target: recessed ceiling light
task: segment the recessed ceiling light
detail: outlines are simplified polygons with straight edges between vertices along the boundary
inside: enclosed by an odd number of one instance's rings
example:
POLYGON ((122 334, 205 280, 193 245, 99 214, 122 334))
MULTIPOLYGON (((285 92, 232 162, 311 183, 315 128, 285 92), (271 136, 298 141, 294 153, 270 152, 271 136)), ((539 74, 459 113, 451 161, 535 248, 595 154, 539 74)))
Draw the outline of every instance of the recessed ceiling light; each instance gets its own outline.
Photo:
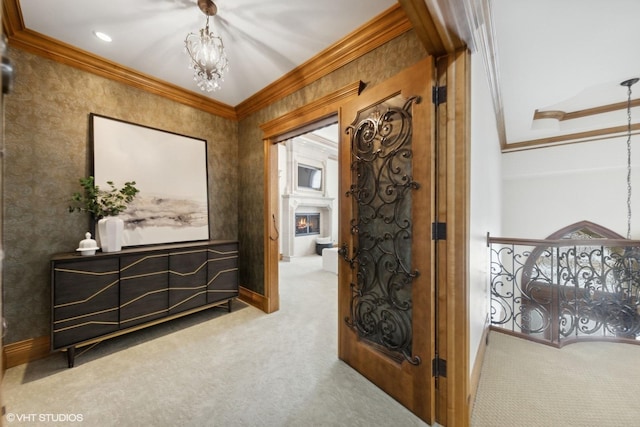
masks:
POLYGON ((93 34, 98 38, 106 42, 111 42, 112 40, 112 39, 108 34, 98 31, 93 31, 93 34))

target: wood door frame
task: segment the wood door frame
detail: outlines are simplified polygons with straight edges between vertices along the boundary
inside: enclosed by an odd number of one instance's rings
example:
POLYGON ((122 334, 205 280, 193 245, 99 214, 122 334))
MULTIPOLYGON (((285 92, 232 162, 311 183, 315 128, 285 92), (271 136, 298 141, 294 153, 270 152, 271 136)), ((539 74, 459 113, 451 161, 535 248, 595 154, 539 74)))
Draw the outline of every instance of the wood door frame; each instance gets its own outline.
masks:
POLYGON ((470 371, 469 366, 469 274, 468 270, 470 185, 469 179, 470 143, 470 52, 465 48, 457 52, 439 57, 436 62, 438 86, 446 86, 446 102, 437 108, 436 163, 437 184, 436 207, 437 221, 446 223, 446 239, 436 241, 436 280, 438 304, 436 339, 439 357, 447 361, 446 376, 439 378, 436 402, 436 420, 439 424, 449 426, 467 426, 470 422, 470 402, 474 397, 469 394, 470 371))
POLYGON ((270 313, 279 310, 279 277, 278 264, 280 256, 279 249, 279 232, 275 226, 278 222, 279 217, 278 171, 276 146, 278 142, 306 132, 312 129, 315 124, 337 116, 341 104, 358 96, 366 85, 361 81, 357 81, 315 101, 259 126, 263 132, 264 158, 264 259, 265 297, 266 301, 263 308, 265 312, 270 313))
MULTIPOLYGON (((398 0, 427 52, 438 59, 436 78, 440 84, 447 87, 447 102, 437 109, 438 132, 437 139, 439 157, 437 161, 438 184, 437 209, 438 221, 447 223, 447 239, 436 243, 438 314, 436 321, 442 328, 437 331, 439 356, 447 361, 447 376, 439 381, 439 404, 436 409, 436 421, 440 424, 450 426, 467 426, 470 422, 470 403, 475 397, 470 394, 469 347, 469 260, 470 150, 470 55, 465 40, 473 46, 473 35, 477 29, 477 22, 491 23, 487 0, 466 1, 432 0, 398 0)), ((503 131, 503 123, 498 113, 498 132, 503 131)), ((491 46, 480 46, 477 48, 493 53, 491 46)), ((488 73, 495 78, 495 68, 488 73)), ((495 105, 500 105, 500 99, 494 99, 495 105)))

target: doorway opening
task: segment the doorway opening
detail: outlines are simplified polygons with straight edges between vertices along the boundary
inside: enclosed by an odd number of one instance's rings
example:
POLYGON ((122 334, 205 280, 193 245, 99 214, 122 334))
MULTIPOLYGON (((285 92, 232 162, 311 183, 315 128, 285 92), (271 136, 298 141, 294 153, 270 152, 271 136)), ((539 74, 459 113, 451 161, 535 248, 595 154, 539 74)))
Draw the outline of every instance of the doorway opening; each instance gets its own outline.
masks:
MULTIPOLYGON (((357 81, 323 97, 307 105, 297 109, 262 125, 265 157, 265 194, 264 223, 265 227, 264 240, 265 261, 264 266, 265 290, 264 301, 260 302, 265 312, 270 313, 279 310, 279 273, 281 230, 281 201, 279 189, 278 162, 278 152, 281 143, 293 138, 319 129, 338 122, 338 111, 341 105, 351 99, 357 97, 364 88, 363 81, 357 81)), ((311 187, 310 191, 319 191, 311 187)))
MULTIPOLYGON (((318 292, 318 288, 326 287, 337 288, 337 269, 338 257, 333 252, 337 253, 337 242, 339 225, 338 194, 339 179, 338 164, 338 121, 328 124, 320 123, 306 133, 290 138, 277 144, 279 229, 279 239, 278 288, 284 305, 293 302, 285 293, 291 291, 291 286, 308 286, 311 293, 318 292), (300 274, 304 274, 304 279, 300 281, 300 274)), ((337 310, 337 305, 330 310, 337 310)))
POLYGON ((278 143, 277 149, 278 161, 278 198, 280 239, 278 248, 281 261, 291 262, 300 257, 309 256, 322 256, 322 249, 336 246, 338 237, 338 127, 336 122, 328 125, 320 124, 318 128, 278 143))

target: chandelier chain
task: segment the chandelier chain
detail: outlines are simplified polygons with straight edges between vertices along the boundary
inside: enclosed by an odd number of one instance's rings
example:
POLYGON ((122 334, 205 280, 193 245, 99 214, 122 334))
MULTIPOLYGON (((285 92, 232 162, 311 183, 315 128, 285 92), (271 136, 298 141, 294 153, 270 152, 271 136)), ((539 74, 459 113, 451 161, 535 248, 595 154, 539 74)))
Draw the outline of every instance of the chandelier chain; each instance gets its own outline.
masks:
POLYGON ((628 88, 627 93, 628 97, 627 102, 627 140, 626 144, 627 148, 627 239, 631 239, 631 220, 632 214, 631 199, 632 195, 631 172, 631 125, 631 97, 632 93, 631 84, 626 87, 628 88))

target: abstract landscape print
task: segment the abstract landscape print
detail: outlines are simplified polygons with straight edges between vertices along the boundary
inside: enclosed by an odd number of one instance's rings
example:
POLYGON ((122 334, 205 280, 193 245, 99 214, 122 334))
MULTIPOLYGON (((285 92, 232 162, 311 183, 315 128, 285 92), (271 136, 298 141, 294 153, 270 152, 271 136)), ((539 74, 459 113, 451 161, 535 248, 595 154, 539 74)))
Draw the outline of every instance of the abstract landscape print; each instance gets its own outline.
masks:
POLYGON ((117 187, 128 181, 135 181, 140 192, 129 206, 119 217, 124 220, 123 246, 136 246, 167 243, 208 240, 209 234, 207 160, 207 140, 177 134, 98 115, 91 114, 91 138, 93 146, 94 175, 97 186, 106 186, 108 181, 113 181, 117 187))

